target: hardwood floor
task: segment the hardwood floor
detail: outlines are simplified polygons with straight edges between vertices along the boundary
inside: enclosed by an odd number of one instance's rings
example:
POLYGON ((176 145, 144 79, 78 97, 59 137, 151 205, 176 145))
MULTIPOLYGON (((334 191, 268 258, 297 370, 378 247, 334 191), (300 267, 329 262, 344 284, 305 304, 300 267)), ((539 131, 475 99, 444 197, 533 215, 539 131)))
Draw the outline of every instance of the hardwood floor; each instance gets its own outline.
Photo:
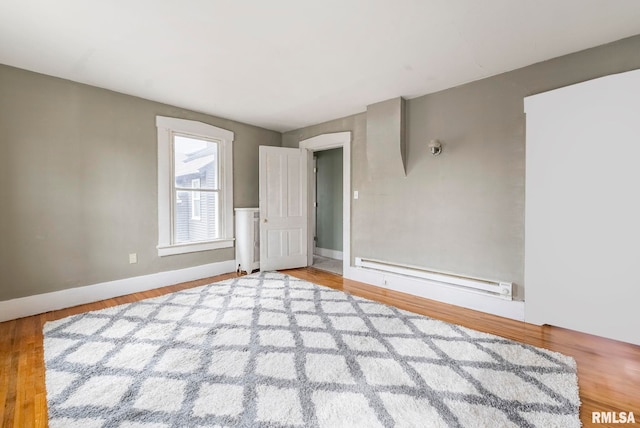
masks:
MULTIPOLYGON (((640 427, 640 347, 555 327, 546 326, 540 327, 368 285, 312 268, 302 268, 283 272, 302 279, 428 316, 532 345, 560 352, 575 358, 578 365, 580 396, 582 403, 580 416, 584 426, 591 426, 591 411, 634 412, 637 423, 640 427)), ((0 427, 43 427, 47 425, 47 415, 44 373, 42 326, 48 321, 63 318, 71 315, 136 301, 233 277, 235 273, 208 278, 43 314, 0 323, 0 427)), ((592 425, 602 427, 607 424, 592 425)))

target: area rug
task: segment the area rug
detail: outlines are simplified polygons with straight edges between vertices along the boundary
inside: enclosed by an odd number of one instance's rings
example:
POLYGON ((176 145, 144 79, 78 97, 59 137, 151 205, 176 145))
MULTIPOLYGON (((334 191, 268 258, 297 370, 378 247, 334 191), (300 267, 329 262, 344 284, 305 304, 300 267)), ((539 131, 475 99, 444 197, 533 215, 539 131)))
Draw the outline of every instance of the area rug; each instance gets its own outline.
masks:
POLYGON ((321 427, 579 427, 579 401, 575 361, 570 357, 400 310, 275 272, 268 272, 239 277, 154 298, 48 322, 43 329, 49 426, 54 427, 273 427, 296 426, 321 427))

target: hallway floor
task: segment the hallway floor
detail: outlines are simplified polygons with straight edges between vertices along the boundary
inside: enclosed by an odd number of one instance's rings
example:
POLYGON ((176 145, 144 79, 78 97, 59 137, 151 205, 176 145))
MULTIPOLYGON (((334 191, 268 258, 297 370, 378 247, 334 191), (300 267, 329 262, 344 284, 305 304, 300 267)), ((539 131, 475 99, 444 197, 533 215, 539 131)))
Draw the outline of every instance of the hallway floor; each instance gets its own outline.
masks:
POLYGON ((312 267, 340 275, 344 274, 343 273, 343 261, 313 254, 313 263, 312 267))

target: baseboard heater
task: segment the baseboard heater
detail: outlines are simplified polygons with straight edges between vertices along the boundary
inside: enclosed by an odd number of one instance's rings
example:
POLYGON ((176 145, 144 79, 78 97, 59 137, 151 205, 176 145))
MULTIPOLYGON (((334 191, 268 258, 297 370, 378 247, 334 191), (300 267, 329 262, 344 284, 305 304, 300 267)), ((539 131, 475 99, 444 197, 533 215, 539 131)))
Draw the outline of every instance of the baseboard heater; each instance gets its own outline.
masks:
POLYGON ((459 275, 427 269, 419 267, 396 263, 365 258, 355 257, 355 266, 409 277, 425 279, 449 286, 456 287, 472 292, 493 296, 505 300, 512 300, 513 296, 513 284, 508 282, 496 281, 459 275))

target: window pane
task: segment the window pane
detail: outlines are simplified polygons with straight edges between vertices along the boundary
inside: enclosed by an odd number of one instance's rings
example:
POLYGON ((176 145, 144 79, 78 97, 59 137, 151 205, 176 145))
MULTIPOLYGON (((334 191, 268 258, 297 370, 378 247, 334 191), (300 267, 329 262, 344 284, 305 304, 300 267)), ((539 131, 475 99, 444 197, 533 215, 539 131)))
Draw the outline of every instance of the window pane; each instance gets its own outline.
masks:
POLYGON ((219 231, 219 215, 218 192, 192 191, 188 191, 178 190, 176 193, 174 228, 174 237, 175 243, 181 243, 212 240, 220 238, 219 231))
POLYGON ((175 187, 192 188, 195 180, 199 180, 198 188, 218 190, 218 143, 179 135, 174 135, 174 163, 175 187))

